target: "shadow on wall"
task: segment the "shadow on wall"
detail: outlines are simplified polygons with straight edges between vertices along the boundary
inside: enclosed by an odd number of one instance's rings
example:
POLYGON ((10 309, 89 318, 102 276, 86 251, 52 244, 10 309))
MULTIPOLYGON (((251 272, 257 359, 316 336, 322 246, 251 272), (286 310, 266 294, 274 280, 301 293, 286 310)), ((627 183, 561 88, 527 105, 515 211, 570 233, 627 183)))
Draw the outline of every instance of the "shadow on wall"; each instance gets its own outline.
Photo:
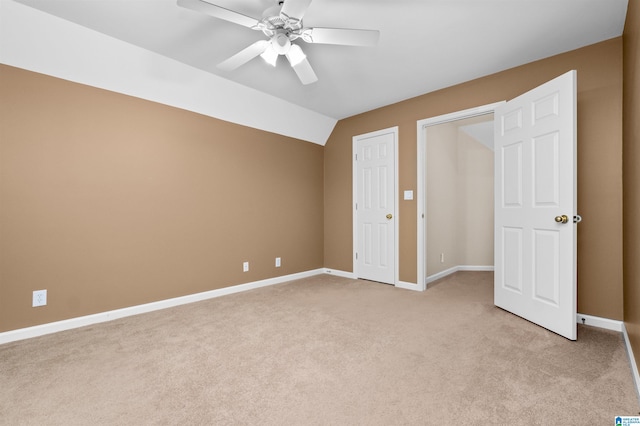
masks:
POLYGON ((427 216, 426 239, 426 271, 427 279, 442 275, 461 267, 474 267, 489 268, 493 266, 493 209, 494 192, 493 183, 493 113, 477 117, 469 118, 427 127, 426 184, 427 216))

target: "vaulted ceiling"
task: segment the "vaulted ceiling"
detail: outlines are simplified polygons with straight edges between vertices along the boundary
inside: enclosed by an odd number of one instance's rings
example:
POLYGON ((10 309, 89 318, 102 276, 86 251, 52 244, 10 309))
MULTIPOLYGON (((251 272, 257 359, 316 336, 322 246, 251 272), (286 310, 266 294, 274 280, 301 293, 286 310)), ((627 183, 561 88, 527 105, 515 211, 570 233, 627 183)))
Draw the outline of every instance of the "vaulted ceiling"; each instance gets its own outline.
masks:
MULTIPOLYGON (((343 118, 550 56, 619 36, 623 30, 628 0, 312 0, 303 20, 305 27, 326 27, 380 30, 379 43, 373 47, 359 47, 299 42, 318 78, 314 84, 302 85, 284 57, 280 57, 276 67, 271 67, 258 56, 234 71, 222 71, 216 65, 256 41, 266 38, 262 32, 178 6, 174 0, 15 0, 19 3, 121 41, 144 49, 246 88, 281 100, 335 121, 343 118)), ((265 9, 276 4, 275 0, 207 0, 220 6, 259 19, 265 9)))

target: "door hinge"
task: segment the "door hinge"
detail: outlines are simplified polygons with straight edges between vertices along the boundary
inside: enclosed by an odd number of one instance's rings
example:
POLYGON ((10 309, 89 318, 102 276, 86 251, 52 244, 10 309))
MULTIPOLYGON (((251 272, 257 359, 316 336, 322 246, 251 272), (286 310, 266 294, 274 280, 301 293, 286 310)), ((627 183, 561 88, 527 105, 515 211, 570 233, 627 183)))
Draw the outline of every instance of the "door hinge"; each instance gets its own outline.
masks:
POLYGON ((356 260, 358 260, 358 254, 356 251, 355 256, 356 260))
POLYGON ((356 153, 355 155, 355 161, 359 160, 358 159, 358 155, 356 153))

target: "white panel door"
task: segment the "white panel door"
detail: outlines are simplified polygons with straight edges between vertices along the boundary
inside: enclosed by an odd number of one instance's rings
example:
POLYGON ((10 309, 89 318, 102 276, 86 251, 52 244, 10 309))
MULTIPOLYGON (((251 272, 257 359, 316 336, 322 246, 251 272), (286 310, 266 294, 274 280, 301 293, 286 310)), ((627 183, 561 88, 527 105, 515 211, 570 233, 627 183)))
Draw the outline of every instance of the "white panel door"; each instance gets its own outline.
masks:
POLYGON ((356 275, 360 278, 391 284, 395 284, 395 223, 396 219, 395 206, 395 148, 397 128, 359 136, 354 138, 354 145, 356 152, 356 218, 355 222, 357 238, 356 257, 356 275))
POLYGON ((576 71, 571 71, 506 103, 495 110, 495 266, 494 301, 495 305, 513 313, 572 340, 576 340, 576 226, 573 221, 576 210, 576 71))

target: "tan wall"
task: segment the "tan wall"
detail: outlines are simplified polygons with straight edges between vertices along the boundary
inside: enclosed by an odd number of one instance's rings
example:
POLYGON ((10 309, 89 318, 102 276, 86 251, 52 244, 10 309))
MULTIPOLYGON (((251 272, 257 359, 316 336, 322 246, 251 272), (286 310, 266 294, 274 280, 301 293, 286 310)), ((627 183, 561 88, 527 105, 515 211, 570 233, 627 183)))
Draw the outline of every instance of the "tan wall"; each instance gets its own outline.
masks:
POLYGON ((0 69, 0 331, 10 330, 323 267, 323 147, 233 124, 182 110, 2 65, 0 69), (48 306, 31 308, 31 292, 38 289, 48 289, 48 306), (282 256, 282 268, 274 268, 274 257, 282 256), (242 273, 242 261, 250 261, 250 272, 242 273))
MULTIPOLYGON (((623 317, 622 280, 622 41, 620 37, 418 97, 343 120, 338 123, 325 148, 325 267, 352 272, 351 209, 351 136, 399 125, 399 190, 416 189, 416 121, 427 118, 512 98, 572 69, 578 70, 578 209, 584 220, 578 232, 578 312, 619 320, 623 317)), ((416 201, 400 201, 399 212, 400 229, 399 268, 400 280, 415 283, 417 271, 416 248, 416 201)))
POLYGON ((624 322, 631 342, 637 366, 640 366, 640 2, 630 1, 628 7, 627 20, 623 36, 624 52, 624 201, 624 322))
POLYGON ((426 219, 427 234, 426 249, 427 254, 426 271, 428 276, 441 272, 459 264, 459 215, 460 209, 458 195, 459 188, 458 163, 458 127, 454 124, 443 124, 427 128, 426 159, 426 196, 427 200, 426 219), (440 259, 440 254, 444 254, 444 263, 440 259))
POLYGON ((494 258, 494 154, 492 150, 460 130, 458 134, 459 187, 458 194, 459 216, 458 220, 459 236, 458 242, 459 252, 458 264, 469 266, 494 266, 494 258))
POLYGON ((426 165, 425 182, 427 203, 426 216, 427 235, 426 272, 427 277, 457 266, 493 266, 493 152, 488 148, 461 130, 460 126, 486 121, 493 117, 479 117, 426 127, 426 165), (440 260, 444 253, 444 262, 440 260))

